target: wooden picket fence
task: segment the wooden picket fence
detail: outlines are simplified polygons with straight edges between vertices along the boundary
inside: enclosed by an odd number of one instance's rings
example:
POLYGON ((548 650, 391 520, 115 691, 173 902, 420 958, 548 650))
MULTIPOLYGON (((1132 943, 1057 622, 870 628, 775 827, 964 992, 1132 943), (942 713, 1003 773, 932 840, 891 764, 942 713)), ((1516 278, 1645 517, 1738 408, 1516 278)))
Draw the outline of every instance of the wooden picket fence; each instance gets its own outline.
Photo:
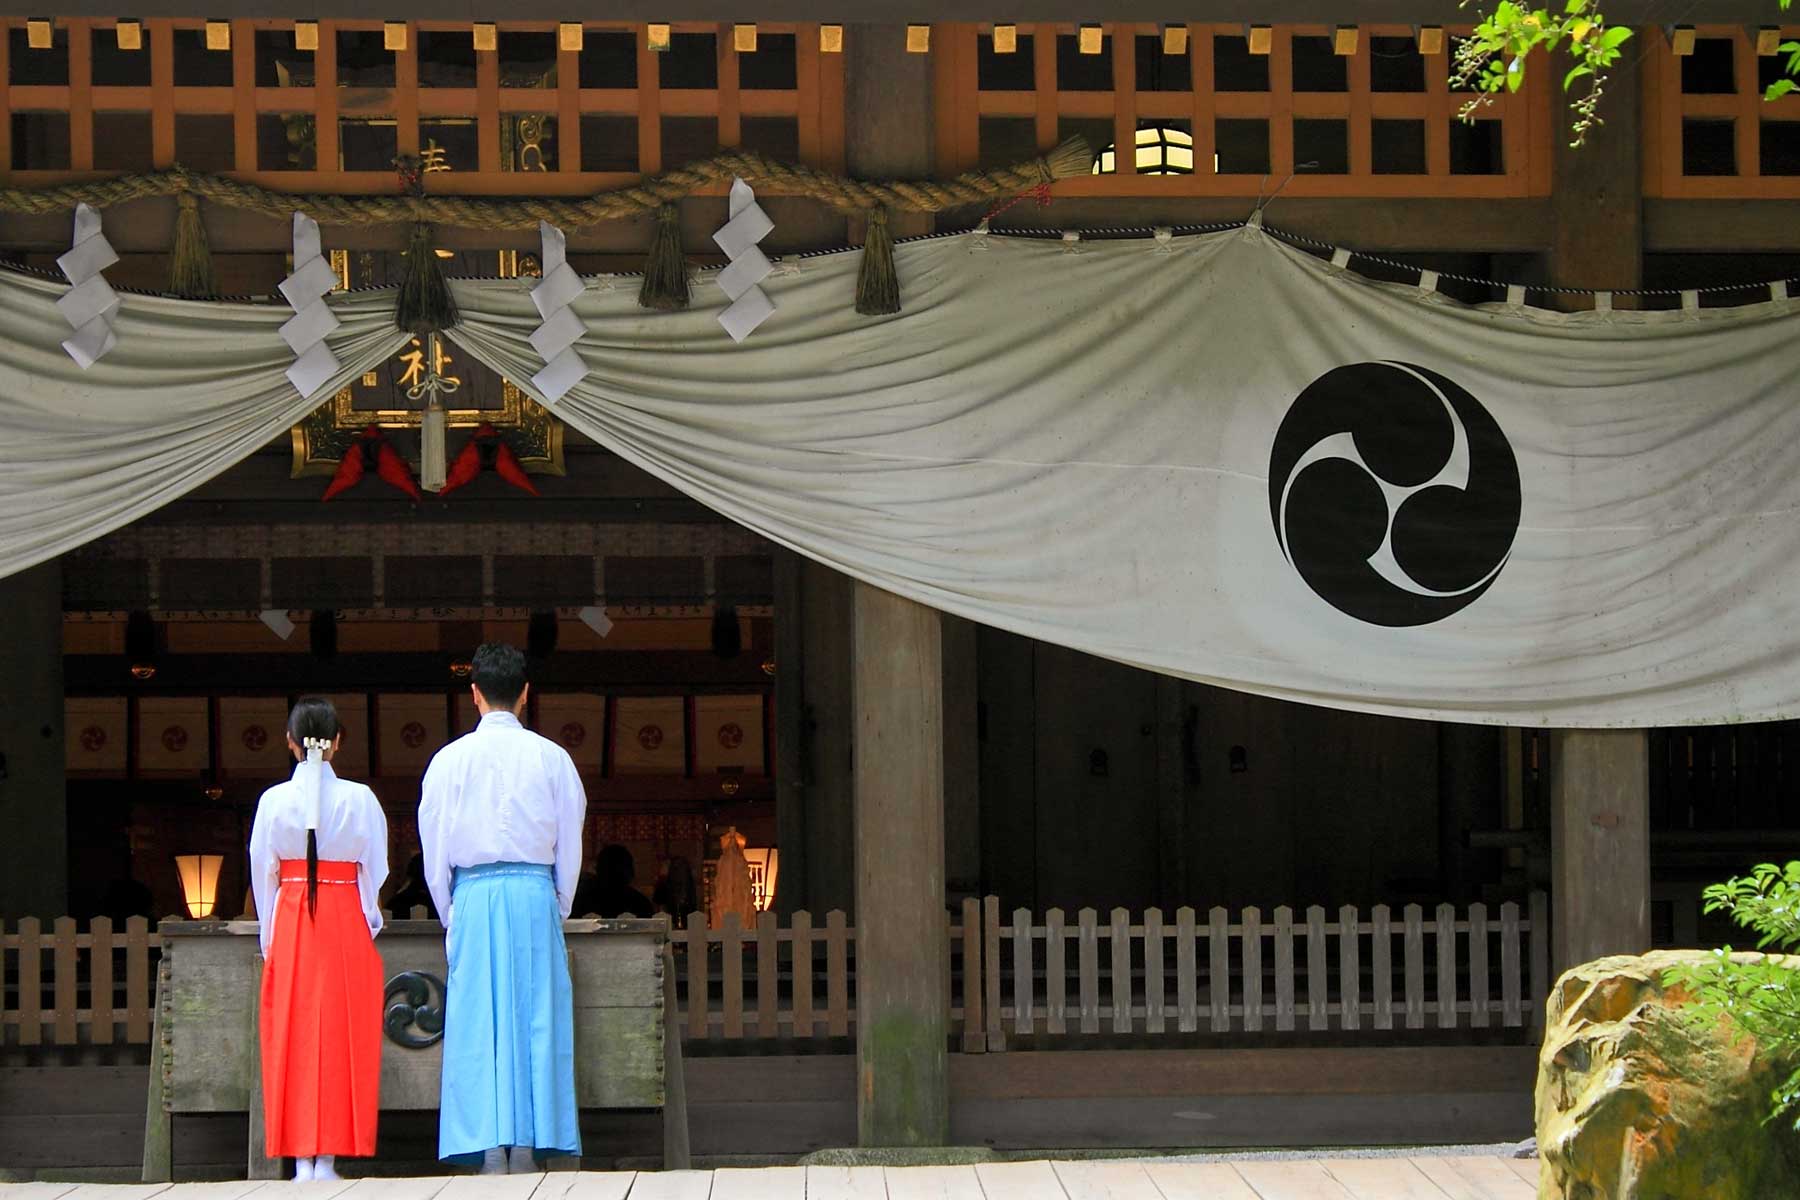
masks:
POLYGON ((86 933, 78 933, 75 919, 66 916, 53 921, 48 935, 37 918, 24 919, 10 932, 0 928, 0 1047, 148 1044, 151 1038, 155 962, 160 953, 160 938, 144 917, 132 917, 119 932, 108 917, 93 918, 86 933))
MULTIPOLYGON (((1019 1043, 1052 1048, 1099 1038, 1148 1042, 1179 1036, 1331 1033, 1384 1038, 1463 1031, 1538 1030, 1549 985, 1548 900, 1534 892, 1526 905, 1404 907, 1396 920, 1389 907, 1304 910, 1214 909, 1143 912, 1079 910, 1072 923, 1059 908, 1041 915, 1019 908, 1003 921, 997 898, 964 900, 958 919, 944 918, 950 964, 947 1003, 951 1036, 964 1052, 999 1052, 1019 1043)), ((688 1043, 792 1042, 851 1037, 855 1033, 856 932, 835 909, 819 925, 804 911, 785 921, 763 912, 747 928, 733 915, 714 927, 698 912, 673 932, 679 1024, 688 1043)), ((0 1047, 149 1044, 159 936, 142 917, 129 920, 121 933, 107 918, 94 918, 85 934, 66 916, 45 931, 35 918, 0 931, 0 1047)))
POLYGON ((1376 905, 1365 919, 1354 906, 1343 906, 1330 920, 1324 907, 1310 906, 1297 924, 1292 908, 1276 907, 1266 921, 1258 907, 1245 908, 1234 921, 1226 908, 1212 907, 1202 924, 1194 908, 1179 908, 1171 922, 1153 907, 1135 924, 1127 909, 1114 908, 1103 926, 1094 909, 1082 909, 1071 924, 1060 909, 1050 909, 1041 922, 1021 908, 1004 924, 995 897, 983 904, 981 977, 985 1023, 964 1031, 964 1049, 1004 1050, 1009 1038, 1197 1034, 1246 1034, 1341 1031, 1382 1035, 1405 1031, 1539 1027, 1549 985, 1548 898, 1532 893, 1525 915, 1513 901, 1501 905, 1494 916, 1479 902, 1460 914, 1449 904, 1438 905, 1429 920, 1419 905, 1405 905, 1397 922, 1388 906, 1376 905))
MULTIPOLYGON (((1019 908, 1003 923, 997 898, 964 900, 959 920, 946 920, 951 969, 948 1008, 952 1036, 965 1052, 996 1052, 1027 1038, 1035 1045, 1062 1045, 1102 1036, 1150 1041, 1177 1035, 1248 1035, 1338 1031, 1373 1037, 1404 1036, 1410 1031, 1538 1030, 1549 980, 1548 905, 1544 893, 1532 893, 1526 905, 1437 906, 1429 915, 1418 905, 1370 910, 1307 908, 1298 923, 1291 908, 1208 911, 1180 908, 1171 921, 1155 908, 1136 918, 1120 907, 1102 924, 1095 909, 1082 909, 1071 923, 1059 908, 1038 916, 1019 908)), ((682 1027, 689 1042, 844 1037, 854 1032, 854 930, 834 911, 821 929, 803 912, 784 925, 774 913, 760 913, 747 929, 733 915, 714 928, 697 912, 674 935, 682 1027)))

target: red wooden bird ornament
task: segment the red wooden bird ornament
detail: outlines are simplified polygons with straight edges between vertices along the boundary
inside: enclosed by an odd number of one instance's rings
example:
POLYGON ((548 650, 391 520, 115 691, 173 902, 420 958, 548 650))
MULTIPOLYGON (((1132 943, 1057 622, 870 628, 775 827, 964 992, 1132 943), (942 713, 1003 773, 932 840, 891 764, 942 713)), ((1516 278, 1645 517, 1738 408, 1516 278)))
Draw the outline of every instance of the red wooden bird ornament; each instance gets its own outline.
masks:
POLYGON ((540 495, 513 450, 490 423, 482 423, 446 472, 446 483, 437 494, 442 497, 471 482, 484 470, 492 470, 509 484, 534 496, 540 495))
POLYGON ((371 424, 364 429, 343 457, 321 500, 328 501, 360 482, 371 468, 384 482, 408 495, 415 503, 423 497, 409 465, 387 439, 378 426, 371 424))

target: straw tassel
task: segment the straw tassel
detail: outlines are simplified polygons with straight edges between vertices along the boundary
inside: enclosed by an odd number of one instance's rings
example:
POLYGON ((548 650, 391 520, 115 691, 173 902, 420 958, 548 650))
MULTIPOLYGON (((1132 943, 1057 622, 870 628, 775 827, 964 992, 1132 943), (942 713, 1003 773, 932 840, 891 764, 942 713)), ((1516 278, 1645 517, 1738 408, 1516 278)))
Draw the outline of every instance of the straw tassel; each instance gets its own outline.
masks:
POLYGON ((397 298, 395 320, 397 328, 422 337, 452 328, 460 322, 460 315, 436 255, 432 227, 420 221, 414 225, 406 254, 406 262, 397 298))
POLYGON ((667 311, 686 308, 690 302, 686 262, 681 243, 678 206, 670 202, 659 208, 646 262, 639 300, 640 307, 667 311))
POLYGON ((184 190, 177 194, 178 210, 171 253, 169 291, 175 295, 191 299, 213 298, 219 294, 214 266, 197 196, 190 191, 184 190))
POLYGON ((447 413, 440 399, 434 394, 429 401, 422 416, 420 485, 424 490, 435 493, 443 490, 447 481, 447 450, 446 445, 447 413))
POLYGON ((856 294, 856 312, 865 315, 880 315, 898 313, 901 309, 893 242, 889 226, 889 215, 886 207, 876 207, 869 211, 856 294))

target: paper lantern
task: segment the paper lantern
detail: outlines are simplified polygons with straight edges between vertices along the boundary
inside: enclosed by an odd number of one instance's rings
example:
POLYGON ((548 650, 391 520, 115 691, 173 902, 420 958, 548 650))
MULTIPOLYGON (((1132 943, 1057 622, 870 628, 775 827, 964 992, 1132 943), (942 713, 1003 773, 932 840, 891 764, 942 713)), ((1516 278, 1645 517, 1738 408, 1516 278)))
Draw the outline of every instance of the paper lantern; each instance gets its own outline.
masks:
POLYGON ((778 870, 778 849, 771 847, 745 847, 742 851, 747 865, 751 886, 753 904, 757 911, 768 911, 774 900, 778 870))
POLYGON ((216 854, 186 854, 175 857, 188 916, 194 919, 206 919, 213 915, 216 902, 218 882, 224 856, 216 854))

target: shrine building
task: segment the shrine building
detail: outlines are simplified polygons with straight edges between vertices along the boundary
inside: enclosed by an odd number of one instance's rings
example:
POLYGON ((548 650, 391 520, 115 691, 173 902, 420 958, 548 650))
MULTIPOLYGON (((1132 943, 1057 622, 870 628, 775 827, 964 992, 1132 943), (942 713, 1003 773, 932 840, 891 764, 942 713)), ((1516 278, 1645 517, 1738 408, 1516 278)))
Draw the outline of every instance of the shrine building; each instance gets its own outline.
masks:
MULTIPOLYGON (((1529 1136, 1537 1037, 1553 972, 1601 954, 1728 941, 1700 904, 1703 885, 1800 849, 1800 724, 1790 720, 1610 729, 1408 718, 1182 679, 937 610, 721 513, 717 498, 545 399, 529 373, 499 371, 444 330, 411 333, 252 447, 238 428, 182 452, 193 486, 0 581, 0 1181, 78 1169, 135 1179, 143 1142, 160 918, 250 918, 245 847, 259 794, 291 770, 282 727, 297 696, 328 694, 348 722, 338 772, 375 788, 390 823, 390 896, 406 888, 425 764, 476 720, 466 681, 475 645, 505 639, 531 655, 531 725, 573 755, 588 795, 586 863, 624 846, 645 908, 668 910, 694 1157, 791 1161, 820 1148, 914 1143, 1029 1150, 1514 1141, 1529 1136), (708 908, 722 838, 742 834, 757 911, 726 916, 708 908)), ((1560 67, 1537 59, 1525 84, 1464 118, 1449 66, 1472 14, 1450 0, 1224 0, 1186 5, 1030 3, 999 24, 958 3, 676 5, 520 0, 489 19, 406 0, 379 11, 329 0, 298 20, 265 4, 111 6, 74 0, 53 14, 0 2, 0 188, 36 193, 187 173, 282 197, 580 201, 742 151, 839 181, 938 181, 1043 162, 1079 137, 1093 167, 927 211, 847 212, 797 182, 752 179, 775 310, 741 345, 782 340, 788 295, 879 236, 897 242, 900 316, 954 284, 906 272, 915 248, 947 234, 1060 245, 1076 259, 1118 239, 1201 236, 1251 219, 1322 262, 1347 247, 1349 271, 1480 306, 1527 286, 1556 308, 1680 309, 1687 293, 1800 275, 1800 96, 1761 100, 1778 67, 1775 0, 1695 0, 1676 28, 1641 0, 1607 6, 1635 35, 1608 82, 1601 127, 1572 149, 1560 67)), ((137 183, 95 208, 117 258, 104 277, 126 299, 170 292, 179 230, 198 213, 218 301, 278 308, 302 261, 287 210, 137 183)), ((428 246, 443 277, 527 290, 546 274, 546 236, 530 221, 463 224, 318 221, 333 307, 385 306, 428 246)), ((654 240, 672 233, 698 310, 730 258, 713 239, 736 211, 727 176, 629 217, 560 227, 589 297, 638 296, 654 240)), ((74 203, 0 203, 0 259, 9 273, 62 286, 74 203)), ((196 1178, 242 1170, 245 1114, 175 1115, 176 1170, 196 1178)), ((655 1114, 590 1113, 590 1162, 656 1162, 655 1114)), ((401 1113, 383 1122, 383 1169, 432 1160, 429 1120, 401 1113)), ((103 366, 142 354, 123 327, 103 366)), ((963 363, 953 337, 911 352, 963 363)), ((681 446, 728 436, 698 416, 681 446)), ((631 317, 648 345, 664 313, 631 317)), ((795 419, 779 437, 831 440, 795 419)), ((593 368, 601 393, 633 381, 593 368)), ((1138 337, 1138 355, 1187 352, 1138 337)))

